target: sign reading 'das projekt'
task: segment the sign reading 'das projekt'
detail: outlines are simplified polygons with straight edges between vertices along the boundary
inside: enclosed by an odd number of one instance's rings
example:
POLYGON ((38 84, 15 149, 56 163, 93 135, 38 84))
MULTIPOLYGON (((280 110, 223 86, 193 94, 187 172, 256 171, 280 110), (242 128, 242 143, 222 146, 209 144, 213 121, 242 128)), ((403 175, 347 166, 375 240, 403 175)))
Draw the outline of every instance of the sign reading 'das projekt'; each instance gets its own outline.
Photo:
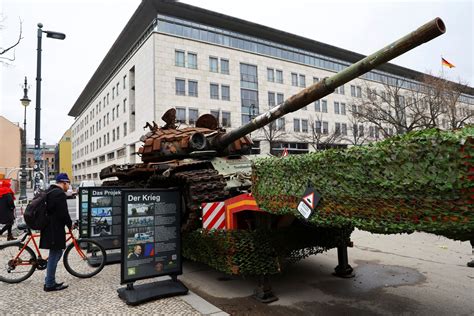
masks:
POLYGON ((122 208, 121 191, 121 187, 88 187, 79 189, 79 215, 80 231, 81 237, 91 238, 100 243, 106 249, 116 249, 120 248, 121 225, 121 216, 122 208))

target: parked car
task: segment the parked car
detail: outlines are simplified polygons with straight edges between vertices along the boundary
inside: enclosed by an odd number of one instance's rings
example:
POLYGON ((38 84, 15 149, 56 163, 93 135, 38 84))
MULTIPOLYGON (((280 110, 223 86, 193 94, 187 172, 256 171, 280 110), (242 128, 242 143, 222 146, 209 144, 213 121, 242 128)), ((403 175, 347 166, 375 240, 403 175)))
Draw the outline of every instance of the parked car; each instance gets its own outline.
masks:
POLYGON ((92 187, 97 186, 97 185, 94 180, 84 180, 80 182, 79 187, 92 187))

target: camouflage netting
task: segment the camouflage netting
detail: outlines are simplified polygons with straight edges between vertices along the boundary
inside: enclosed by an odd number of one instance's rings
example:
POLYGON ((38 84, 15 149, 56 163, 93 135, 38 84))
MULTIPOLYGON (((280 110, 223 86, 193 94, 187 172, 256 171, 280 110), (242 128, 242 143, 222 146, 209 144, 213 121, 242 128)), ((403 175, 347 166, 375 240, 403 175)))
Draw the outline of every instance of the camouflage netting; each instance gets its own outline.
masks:
POLYGON ((313 226, 301 225, 297 225, 286 228, 275 230, 257 230, 253 231, 239 230, 208 230, 200 229, 189 233, 183 234, 182 253, 185 258, 204 263, 217 270, 228 274, 251 275, 268 275, 280 273, 285 264, 297 261, 314 254, 321 253, 334 247, 348 245, 350 236, 353 228, 346 227, 341 229, 329 228, 317 228, 313 226))
POLYGON ((401 136, 397 136, 369 146, 357 146, 344 150, 330 150, 283 158, 271 158, 258 160, 253 167, 253 195, 262 209, 275 214, 294 214, 300 216, 296 207, 307 186, 308 179, 322 196, 322 200, 308 221, 319 227, 341 227, 345 225, 352 225, 362 230, 377 233, 409 233, 415 231, 421 231, 440 235, 459 240, 468 240, 474 233, 474 127, 470 126, 456 131, 441 131, 433 129, 409 133, 401 136))

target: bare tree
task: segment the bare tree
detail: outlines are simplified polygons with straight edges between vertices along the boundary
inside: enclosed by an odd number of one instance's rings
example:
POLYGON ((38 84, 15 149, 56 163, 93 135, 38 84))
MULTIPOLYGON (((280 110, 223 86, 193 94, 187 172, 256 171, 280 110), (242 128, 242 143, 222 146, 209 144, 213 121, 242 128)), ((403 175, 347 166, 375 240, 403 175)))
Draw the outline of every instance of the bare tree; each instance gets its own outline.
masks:
POLYGON ((285 141, 287 134, 285 127, 285 118, 280 118, 279 120, 271 122, 265 126, 260 129, 262 137, 262 139, 256 139, 259 140, 263 140, 268 142, 270 147, 270 153, 275 155, 276 154, 273 149, 278 143, 285 141))
POLYGON ((349 122, 350 136, 347 136, 343 138, 348 141, 351 145, 358 146, 363 145, 369 142, 369 134, 365 127, 364 128, 363 122, 360 121, 357 116, 351 115, 348 116, 349 122))
MULTIPOLYGON (((315 151, 319 150, 336 147, 342 146, 340 142, 344 137, 344 131, 329 128, 329 122, 323 120, 324 116, 322 112, 321 114, 317 114, 315 118, 309 116, 308 132, 299 133, 295 135, 297 139, 309 144, 315 151)), ((347 128, 345 132, 347 133, 347 128)))
POLYGON ((456 129, 461 127, 468 123, 474 123, 474 109, 470 108, 468 104, 462 102, 462 95, 468 92, 469 86, 464 82, 460 80, 456 83, 449 81, 442 77, 437 77, 429 75, 425 75, 422 81, 425 85, 426 92, 425 95, 427 114, 430 119, 430 126, 426 127, 440 127, 450 129, 456 129))
MULTIPOLYGON (((20 18, 19 21, 19 32, 17 40, 13 43, 5 48, 4 47, 0 47, 0 63, 5 63, 10 62, 15 60, 15 52, 14 48, 19 45, 22 39, 23 39, 22 34, 22 22, 20 18)), ((0 18, 0 30, 4 29, 3 28, 2 26, 4 21, 5 21, 5 17, 2 15, 0 18)))
POLYGON ((453 83, 442 78, 426 75, 419 83, 397 78, 390 78, 382 84, 382 88, 375 89, 369 81, 365 83, 364 89, 360 88, 358 95, 353 99, 350 111, 354 119, 362 123, 367 123, 382 133, 383 138, 389 137, 392 133, 401 134, 419 129, 436 127, 451 128, 458 128, 471 121, 473 117, 473 112, 467 104, 462 105, 461 98, 462 94, 466 92, 468 88, 466 84, 453 83))

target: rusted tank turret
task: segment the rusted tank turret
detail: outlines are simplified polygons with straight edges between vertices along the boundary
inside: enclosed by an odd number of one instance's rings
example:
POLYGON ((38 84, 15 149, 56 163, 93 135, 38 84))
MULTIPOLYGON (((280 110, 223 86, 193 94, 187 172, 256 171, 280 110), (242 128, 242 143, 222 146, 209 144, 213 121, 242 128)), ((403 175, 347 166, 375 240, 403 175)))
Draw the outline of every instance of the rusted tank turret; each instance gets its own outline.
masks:
POLYGON ((444 33, 445 27, 442 19, 436 18, 411 33, 338 73, 319 82, 303 90, 272 109, 254 118, 248 123, 228 133, 218 126, 217 120, 211 114, 204 114, 197 121, 195 127, 179 128, 175 124, 176 113, 174 109, 168 110, 162 118, 165 123, 161 128, 154 122, 145 126, 151 130, 140 139, 144 142, 138 153, 144 163, 121 165, 113 165, 103 169, 100 174, 101 179, 118 178, 105 184, 140 187, 161 187, 178 186, 183 188, 186 210, 185 218, 189 224, 199 217, 196 213, 202 202, 219 201, 249 190, 252 156, 247 156, 253 143, 247 135, 252 132, 287 114, 298 110, 309 104, 330 94, 338 87, 406 52, 444 33))

